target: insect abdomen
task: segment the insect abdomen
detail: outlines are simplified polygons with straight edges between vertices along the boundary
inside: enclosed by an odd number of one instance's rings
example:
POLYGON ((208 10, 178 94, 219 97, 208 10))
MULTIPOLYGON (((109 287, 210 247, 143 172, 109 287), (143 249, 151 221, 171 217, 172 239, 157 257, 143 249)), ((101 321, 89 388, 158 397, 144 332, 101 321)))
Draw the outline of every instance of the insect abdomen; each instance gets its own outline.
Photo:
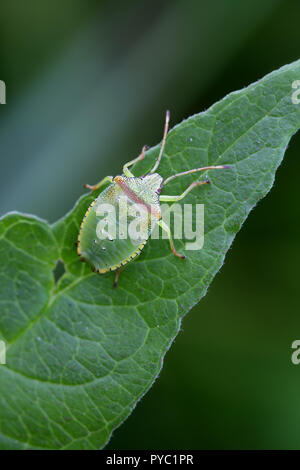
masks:
MULTIPOLYGON (((114 270, 126 264, 140 254, 150 234, 150 226, 146 227, 146 231, 145 235, 142 239, 132 240, 129 235, 125 238, 120 238, 119 209, 119 203, 120 197, 126 198, 126 196, 119 186, 113 183, 100 194, 96 200, 92 203, 87 211, 82 223, 78 240, 78 254, 96 270, 101 273, 114 270), (115 237, 104 238, 104 239, 99 238, 99 232, 98 225, 104 217, 97 215, 99 204, 109 204, 114 208, 116 216, 116 230, 115 237)), ((128 205, 133 204, 129 199, 127 201, 128 205)))

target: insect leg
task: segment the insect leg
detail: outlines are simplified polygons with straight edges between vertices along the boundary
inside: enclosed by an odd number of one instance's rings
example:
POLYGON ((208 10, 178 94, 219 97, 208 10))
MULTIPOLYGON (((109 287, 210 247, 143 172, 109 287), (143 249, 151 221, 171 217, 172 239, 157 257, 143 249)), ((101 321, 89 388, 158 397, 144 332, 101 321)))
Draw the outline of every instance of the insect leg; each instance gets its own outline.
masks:
POLYGON ((122 270, 122 268, 120 268, 116 270, 115 273, 115 277, 113 285, 113 288, 116 288, 117 286, 120 273, 122 270))
POLYGON ((160 202, 175 202, 180 200, 184 198, 194 187, 206 184, 208 184, 211 182, 208 180, 201 182, 200 181, 196 181, 190 184, 186 190, 180 195, 174 196, 170 195, 161 195, 160 198, 160 202))
POLYGON ((185 259, 186 258, 185 255, 183 255, 177 252, 174 246, 174 245, 170 229, 168 225, 162 220, 160 220, 156 223, 161 226, 161 228, 167 232, 170 244, 171 251, 172 251, 174 255, 180 257, 181 259, 185 259))
POLYGON ((113 182, 113 177, 111 176, 107 176, 104 178, 99 182, 95 185, 91 185, 87 184, 84 185, 84 188, 86 188, 90 189, 94 191, 98 189, 104 184, 107 182, 113 182))
POLYGON ((220 166, 210 166, 198 168, 193 169, 175 174, 167 178, 163 183, 164 186, 174 179, 178 177, 194 173, 202 171, 210 170, 215 169, 231 169, 231 167, 226 165, 227 166, 223 166, 219 165, 220 166))
POLYGON ((145 158, 145 153, 148 148, 149 148, 146 144, 142 149, 141 154, 136 158, 135 159, 128 162, 123 166, 123 173, 128 177, 134 177, 134 175, 129 171, 128 167, 129 167, 133 165, 139 161, 145 158))
POLYGON ((153 168, 150 170, 149 174, 150 174, 154 173, 157 169, 160 163, 163 152, 165 146, 167 134, 168 132, 170 116, 170 113, 167 109, 166 114, 165 124, 163 137, 160 149, 159 155, 155 163, 153 168))

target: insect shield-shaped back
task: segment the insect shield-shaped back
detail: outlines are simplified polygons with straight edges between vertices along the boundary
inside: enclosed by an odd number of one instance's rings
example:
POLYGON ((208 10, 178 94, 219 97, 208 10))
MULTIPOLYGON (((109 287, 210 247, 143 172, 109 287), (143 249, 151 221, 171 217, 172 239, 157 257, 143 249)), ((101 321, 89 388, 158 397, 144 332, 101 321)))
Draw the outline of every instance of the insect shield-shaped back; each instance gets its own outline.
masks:
POLYGON ((125 265, 139 254, 147 241, 156 221, 161 218, 161 214, 158 191, 163 180, 157 173, 143 178, 116 176, 113 183, 104 190, 93 202, 87 211, 82 223, 78 241, 78 254, 96 270, 100 273, 114 270, 125 265))

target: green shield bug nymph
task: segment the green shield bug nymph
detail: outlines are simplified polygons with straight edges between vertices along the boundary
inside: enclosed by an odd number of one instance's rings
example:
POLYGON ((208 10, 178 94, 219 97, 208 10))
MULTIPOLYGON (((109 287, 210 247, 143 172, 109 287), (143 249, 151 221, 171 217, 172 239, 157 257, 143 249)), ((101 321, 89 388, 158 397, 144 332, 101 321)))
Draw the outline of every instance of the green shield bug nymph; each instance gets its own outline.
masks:
POLYGON ((210 166, 189 170, 170 176, 165 180, 156 172, 162 157, 168 131, 170 114, 167 110, 163 137, 158 157, 152 169, 144 177, 135 177, 128 168, 144 158, 147 147, 143 147, 141 154, 135 159, 125 164, 123 168, 123 174, 115 177, 108 176, 95 185, 84 185, 89 189, 96 190, 106 183, 110 183, 90 205, 81 223, 77 245, 77 251, 82 261, 89 263, 94 271, 102 274, 111 271, 116 271, 114 286, 116 287, 120 271, 125 265, 138 256, 146 243, 155 225, 158 224, 168 235, 171 251, 180 258, 185 259, 185 256, 177 252, 174 246, 169 226, 163 221, 160 206, 160 202, 175 202, 184 198, 194 187, 209 183, 209 181, 196 181, 189 185, 182 194, 176 196, 160 195, 161 189, 172 180, 181 176, 206 170, 230 168, 226 166, 210 166), (134 236, 128 232, 132 224, 139 225, 140 230, 134 236), (137 216, 136 205, 140 211, 137 216), (107 231, 103 227, 108 227, 107 231))

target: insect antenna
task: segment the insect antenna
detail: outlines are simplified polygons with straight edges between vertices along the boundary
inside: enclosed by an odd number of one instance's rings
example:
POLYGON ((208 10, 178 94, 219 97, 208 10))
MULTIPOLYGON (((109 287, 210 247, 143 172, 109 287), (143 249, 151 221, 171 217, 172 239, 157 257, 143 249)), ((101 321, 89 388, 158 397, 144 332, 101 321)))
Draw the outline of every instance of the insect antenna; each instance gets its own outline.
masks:
POLYGON ((150 171, 149 174, 153 174, 157 169, 160 163, 165 145, 169 126, 170 116, 170 112, 168 109, 166 112, 166 116, 165 123, 164 132, 162 141, 158 157, 153 167, 150 171))
POLYGON ((174 179, 178 177, 194 173, 202 171, 210 170, 215 169, 231 169, 231 166, 225 165, 219 165, 217 166, 209 166, 198 168, 193 169, 189 170, 179 173, 173 175, 167 178, 163 183, 164 186, 174 179))

